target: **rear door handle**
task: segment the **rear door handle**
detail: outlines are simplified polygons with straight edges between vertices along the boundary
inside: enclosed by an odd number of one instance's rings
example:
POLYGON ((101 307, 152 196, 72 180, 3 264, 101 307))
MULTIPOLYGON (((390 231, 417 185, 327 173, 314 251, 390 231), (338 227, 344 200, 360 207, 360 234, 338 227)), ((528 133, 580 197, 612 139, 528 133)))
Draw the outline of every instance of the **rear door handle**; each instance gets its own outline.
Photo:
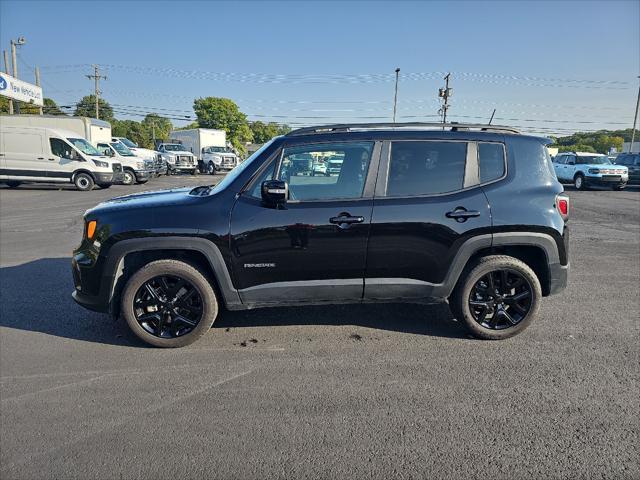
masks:
POLYGON ((328 220, 333 224, 337 224, 341 229, 348 228, 352 224, 356 223, 360 223, 364 222, 364 216, 352 216, 345 212, 338 214, 340 215, 336 217, 332 217, 328 220))
POLYGON ((464 222, 469 218, 476 217, 480 217, 480 212, 472 210, 467 210, 463 207, 458 207, 452 211, 445 213, 446 217, 454 219, 459 222, 464 222))

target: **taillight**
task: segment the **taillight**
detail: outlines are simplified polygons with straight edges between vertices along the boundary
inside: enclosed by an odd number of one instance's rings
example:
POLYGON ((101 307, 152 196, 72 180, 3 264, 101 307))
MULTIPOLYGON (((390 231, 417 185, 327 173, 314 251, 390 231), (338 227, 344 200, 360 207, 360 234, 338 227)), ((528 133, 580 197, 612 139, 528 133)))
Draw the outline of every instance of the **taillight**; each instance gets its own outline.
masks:
POLYGON ((556 199, 556 207, 558 211, 565 219, 568 217, 569 213, 569 197, 565 195, 558 195, 556 199))

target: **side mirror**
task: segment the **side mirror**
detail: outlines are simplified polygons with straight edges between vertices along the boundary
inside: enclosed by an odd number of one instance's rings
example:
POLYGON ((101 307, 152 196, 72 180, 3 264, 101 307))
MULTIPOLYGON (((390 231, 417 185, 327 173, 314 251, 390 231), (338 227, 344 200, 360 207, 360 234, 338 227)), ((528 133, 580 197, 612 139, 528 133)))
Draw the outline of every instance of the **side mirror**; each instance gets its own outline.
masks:
POLYGON ((107 148, 106 148, 103 150, 103 154, 106 156, 111 156, 111 150, 107 148))
POLYGON ((279 180, 267 180, 262 183, 261 188, 261 194, 263 201, 267 204, 276 206, 285 204, 289 198, 288 185, 285 181, 279 180))

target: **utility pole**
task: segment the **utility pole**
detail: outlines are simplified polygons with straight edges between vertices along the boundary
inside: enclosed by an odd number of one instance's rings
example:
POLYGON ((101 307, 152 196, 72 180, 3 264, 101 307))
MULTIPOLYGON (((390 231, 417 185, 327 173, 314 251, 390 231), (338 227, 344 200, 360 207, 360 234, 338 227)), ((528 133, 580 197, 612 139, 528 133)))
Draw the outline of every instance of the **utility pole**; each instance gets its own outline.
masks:
POLYGON ((450 72, 444 77, 445 83, 445 87, 439 89, 439 98, 443 98, 443 104, 441 108, 438 113, 442 114, 443 118, 443 130, 446 123, 447 111, 450 106, 448 102, 449 97, 452 96, 452 90, 449 86, 450 72))
MULTIPOLYGON (((17 46, 23 46, 26 42, 25 38, 21 36, 16 40, 11 39, 10 41, 11 47, 11 51, 13 71, 13 77, 18 79, 17 53, 16 52, 17 46)), ((15 113, 20 114, 20 106, 18 101, 14 102, 14 107, 15 113)))
POLYGON ((395 71, 395 92, 394 96, 393 115, 393 123, 397 123, 396 122, 397 100, 398 86, 400 68, 396 68, 395 71))
POLYGON ((633 150, 637 120, 638 116, 638 113, 640 105, 640 86, 639 86, 637 99, 634 118, 630 148, 629 147, 629 152, 630 154, 633 150))
MULTIPOLYGON (((40 72, 39 67, 36 66, 35 69, 35 78, 36 86, 40 87, 41 85, 40 76, 40 72)), ((39 106, 39 115, 43 115, 43 106, 39 106)))
POLYGON ((95 83, 95 111, 96 119, 99 119, 99 97, 102 92, 100 91, 99 86, 99 81, 102 79, 107 79, 107 77, 103 75, 100 75, 99 70, 99 65, 95 64, 97 65, 93 65, 94 69, 94 75, 84 75, 90 79, 94 79, 95 83))
MULTIPOLYGON (((4 61, 5 65, 5 73, 10 76, 9 62, 8 58, 8 54, 6 50, 3 50, 4 61)), ((10 115, 14 114, 14 109, 13 100, 9 99, 8 103, 9 107, 9 113, 10 115)))

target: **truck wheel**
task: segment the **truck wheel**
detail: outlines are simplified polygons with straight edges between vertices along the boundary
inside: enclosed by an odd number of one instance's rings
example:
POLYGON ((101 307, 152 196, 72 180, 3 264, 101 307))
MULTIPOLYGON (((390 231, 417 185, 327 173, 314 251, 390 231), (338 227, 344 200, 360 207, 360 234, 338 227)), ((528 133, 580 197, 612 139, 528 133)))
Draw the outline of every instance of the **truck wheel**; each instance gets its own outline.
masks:
POLYGON ((102 189, 107 189, 111 187, 113 185, 111 184, 98 184, 98 186, 102 189))
POLYGON ((81 191, 89 191, 93 189, 94 185, 94 180, 89 174, 85 173, 79 173, 74 176, 74 183, 77 189, 81 191))
POLYGON ((133 171, 126 168, 123 172, 123 184, 126 185, 132 185, 135 183, 136 179, 135 175, 133 171))
POLYGON ((455 317, 462 322, 473 336, 482 339, 497 340, 509 338, 522 332, 533 320, 537 314, 542 295, 540 283, 536 275, 528 265, 512 256, 486 256, 464 271, 450 299, 450 306, 455 317))
POLYGON ((585 180, 583 175, 579 173, 574 178, 574 187, 578 190, 586 190, 587 188, 585 180))
POLYGON ((147 343, 154 346, 168 348, 185 346, 194 342, 209 331, 218 314, 218 301, 210 283, 195 267, 180 261, 167 259, 152 262, 139 269, 128 281, 122 293, 122 314, 134 334, 147 343))
POLYGON ((215 175, 216 173, 216 168, 214 163, 213 162, 209 162, 206 167, 206 173, 210 175, 215 175))
POLYGON ((22 182, 16 181, 9 181, 5 182, 7 186, 11 188, 15 188, 19 186, 22 182))
POLYGON ((191 175, 197 175, 199 172, 197 168, 196 169, 192 169, 190 172, 191 175))
POLYGON ((144 184, 148 182, 148 179, 144 179, 146 180, 138 180, 137 179, 136 184, 144 184))

